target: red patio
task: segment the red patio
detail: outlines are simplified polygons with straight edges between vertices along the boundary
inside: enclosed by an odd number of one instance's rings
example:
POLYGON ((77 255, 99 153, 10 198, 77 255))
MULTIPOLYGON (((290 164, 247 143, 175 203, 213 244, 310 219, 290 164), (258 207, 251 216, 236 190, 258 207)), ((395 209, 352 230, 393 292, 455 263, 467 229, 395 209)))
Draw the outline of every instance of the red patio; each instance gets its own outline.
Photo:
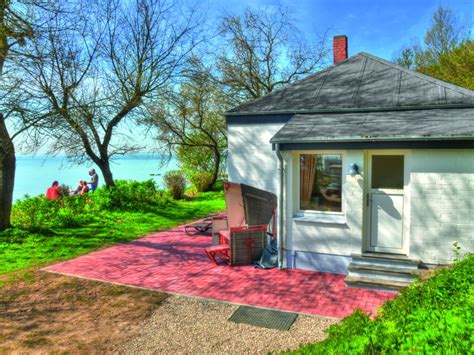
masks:
POLYGON ((203 249, 211 245, 211 236, 187 236, 182 226, 172 230, 159 233, 125 244, 115 246, 48 267, 47 271, 103 281, 151 289, 170 293, 234 303, 322 316, 342 318, 350 314, 357 308, 374 313, 383 302, 394 298, 396 293, 363 289, 347 288, 344 283, 344 275, 289 269, 280 270, 276 269, 264 270, 248 266, 238 266, 232 267, 225 264, 216 265, 209 260, 203 249))

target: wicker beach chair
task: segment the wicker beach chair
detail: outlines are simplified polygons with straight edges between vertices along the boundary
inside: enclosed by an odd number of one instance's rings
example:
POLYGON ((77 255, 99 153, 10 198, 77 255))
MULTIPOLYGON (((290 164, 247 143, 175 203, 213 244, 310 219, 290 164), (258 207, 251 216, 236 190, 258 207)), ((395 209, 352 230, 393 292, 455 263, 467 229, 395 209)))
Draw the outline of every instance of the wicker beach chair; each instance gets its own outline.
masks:
MULTIPOLYGON (((220 256, 221 259, 226 260, 233 266, 251 264, 260 258, 264 249, 267 244, 267 234, 268 226, 272 219, 275 223, 275 211, 277 203, 277 197, 272 193, 244 184, 238 184, 227 182, 225 186, 226 197, 227 217, 225 221, 218 219, 213 224, 213 246, 205 249, 206 252, 210 259, 216 263, 216 256, 220 256)), ((275 229, 273 222, 272 233, 275 229)))
POLYGON ((229 228, 238 227, 245 225, 245 219, 241 189, 241 185, 236 183, 226 182, 224 184, 226 207, 226 214, 213 218, 212 225, 212 232, 213 236, 212 241, 213 246, 221 244, 221 239, 220 232, 223 231, 229 230, 229 228))
POLYGON ((270 235, 274 238, 276 229, 276 220, 277 196, 273 193, 250 186, 249 185, 241 184, 242 198, 246 223, 249 226, 270 225, 271 222, 271 231, 270 235))
POLYGON ((231 266, 246 265, 251 265, 254 261, 259 260, 267 243, 267 225, 260 225, 262 226, 242 227, 230 228, 230 259, 229 261, 231 266))

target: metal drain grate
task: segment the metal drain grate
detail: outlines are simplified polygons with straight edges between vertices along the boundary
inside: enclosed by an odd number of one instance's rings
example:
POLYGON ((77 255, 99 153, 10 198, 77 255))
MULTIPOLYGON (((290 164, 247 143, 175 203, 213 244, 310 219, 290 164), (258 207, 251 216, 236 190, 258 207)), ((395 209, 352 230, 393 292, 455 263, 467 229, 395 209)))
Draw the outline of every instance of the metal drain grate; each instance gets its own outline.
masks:
POLYGON ((297 314, 295 313, 286 312, 256 308, 247 306, 240 306, 232 315, 228 320, 233 322, 247 324, 259 327, 281 330, 289 330, 291 326, 297 318, 297 314))

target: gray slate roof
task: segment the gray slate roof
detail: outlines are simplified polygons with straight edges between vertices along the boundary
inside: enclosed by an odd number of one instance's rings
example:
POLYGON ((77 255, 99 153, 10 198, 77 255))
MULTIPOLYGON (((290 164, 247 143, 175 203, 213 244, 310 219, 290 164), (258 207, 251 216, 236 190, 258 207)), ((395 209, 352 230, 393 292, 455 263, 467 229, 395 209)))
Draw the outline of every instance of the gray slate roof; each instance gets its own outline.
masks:
POLYGON ((411 110, 395 111, 373 112, 331 113, 307 114, 295 114, 282 129, 271 139, 271 143, 306 143, 355 141, 420 140, 449 139, 464 138, 471 139, 474 135, 474 108, 454 108, 450 109, 411 110))
POLYGON ((283 113, 300 113, 313 111, 351 109, 361 110, 379 108, 383 109, 454 105, 474 105, 474 92, 440 80, 407 69, 385 60, 366 53, 360 53, 348 59, 298 81, 284 88, 275 91, 261 98, 251 101, 229 111, 227 115, 237 115, 283 113))

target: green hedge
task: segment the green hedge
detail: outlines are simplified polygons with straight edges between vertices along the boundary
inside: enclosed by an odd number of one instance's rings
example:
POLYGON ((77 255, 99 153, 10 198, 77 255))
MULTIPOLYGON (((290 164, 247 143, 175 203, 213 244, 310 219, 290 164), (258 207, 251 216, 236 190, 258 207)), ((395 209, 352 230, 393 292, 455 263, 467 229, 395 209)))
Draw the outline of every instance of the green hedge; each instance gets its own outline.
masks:
POLYGON ((469 254, 461 261, 455 263, 452 268, 438 270, 434 276, 424 281, 418 281, 400 293, 398 297, 391 301, 386 302, 379 310, 379 316, 374 319, 370 319, 368 314, 358 310, 341 322, 328 328, 327 332, 329 336, 325 341, 300 347, 293 353, 302 354, 339 354, 346 353, 355 354, 380 353, 474 353, 474 254, 469 254))
POLYGON ((84 195, 79 195, 61 198, 57 200, 47 200, 44 195, 33 197, 27 197, 14 203, 12 214, 12 221, 14 226, 31 231, 38 231, 46 226, 63 227, 78 227, 92 222, 102 213, 110 211, 153 212, 160 211, 173 203, 170 195, 166 192, 158 189, 155 183, 151 180, 142 182, 117 180, 114 188, 108 190, 105 186, 84 195))

